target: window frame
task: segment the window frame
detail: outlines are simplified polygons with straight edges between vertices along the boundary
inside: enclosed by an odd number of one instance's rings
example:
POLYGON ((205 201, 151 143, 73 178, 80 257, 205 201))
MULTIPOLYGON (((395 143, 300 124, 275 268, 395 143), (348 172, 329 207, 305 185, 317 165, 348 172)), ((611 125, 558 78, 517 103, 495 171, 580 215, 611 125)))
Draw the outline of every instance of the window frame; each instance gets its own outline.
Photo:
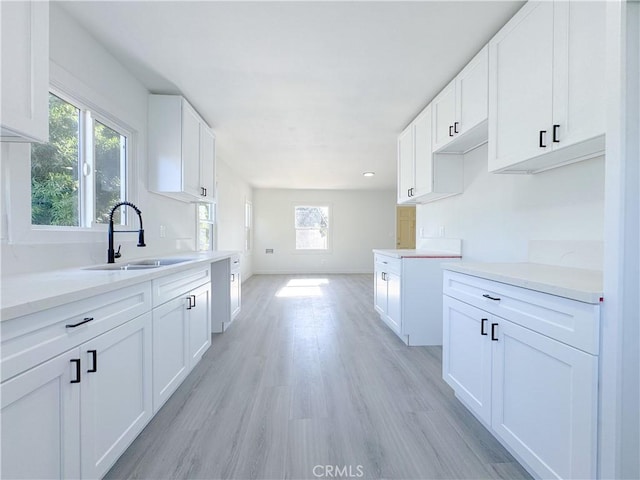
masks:
POLYGON ((333 211, 332 204, 328 202, 295 202, 293 205, 293 249, 295 253, 304 255, 307 254, 323 254, 332 253, 333 247, 332 236, 333 238, 333 211), (296 241, 296 234, 298 229, 295 223, 296 209, 300 207, 326 207, 328 210, 327 243, 327 247, 324 249, 298 249, 296 241))
POLYGON ((245 239, 244 249, 245 253, 251 253, 253 244, 252 238, 253 228, 253 208, 252 201, 245 199, 245 220, 244 241, 245 239))
MULTIPOLYGON (((8 165, 6 172, 6 204, 3 210, 7 212, 9 219, 4 240, 8 244, 74 244, 103 241, 109 225, 92 221, 90 227, 76 226, 31 225, 31 144, 10 144, 6 143, 2 146, 8 150, 2 154, 12 156, 17 155, 26 157, 23 165, 8 165), (29 185, 28 188, 11 188, 11 184, 16 185, 29 185)), ((137 129, 131 126, 124 118, 129 118, 128 113, 117 106, 107 110, 100 105, 111 105, 113 102, 99 94, 77 79, 54 62, 50 60, 50 77, 49 92, 72 104, 77 107, 91 111, 93 116, 106 126, 116 130, 127 137, 127 149, 126 188, 128 201, 138 205, 138 162, 139 134, 137 129)), ((121 228, 132 228, 137 220, 128 211, 125 215, 126 222, 121 228)), ((85 144, 78 148, 88 148, 85 144)), ((84 140, 81 134, 80 143, 84 140)))
POLYGON ((217 249, 217 203, 201 202, 196 202, 196 241, 195 250, 200 252, 213 251, 217 249), (202 225, 208 225, 209 233, 209 244, 207 249, 201 249, 201 229, 202 225), (200 218, 199 210, 201 206, 209 207, 209 219, 204 220, 200 218))

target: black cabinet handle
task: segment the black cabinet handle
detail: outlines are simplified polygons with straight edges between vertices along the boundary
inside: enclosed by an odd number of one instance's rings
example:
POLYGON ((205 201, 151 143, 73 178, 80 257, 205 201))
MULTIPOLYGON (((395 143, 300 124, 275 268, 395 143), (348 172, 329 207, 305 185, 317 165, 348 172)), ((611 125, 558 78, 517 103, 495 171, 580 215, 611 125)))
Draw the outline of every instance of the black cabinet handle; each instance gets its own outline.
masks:
POLYGON ((71 380, 70 383, 80 383, 81 381, 81 368, 80 359, 71 359, 70 361, 71 363, 75 363, 76 374, 76 378, 75 380, 71 380))
POLYGON ((558 143, 560 142, 558 132, 560 126, 559 124, 555 124, 554 126, 553 124, 553 135, 552 140, 554 143, 558 143))
POLYGON ((92 368, 88 369, 87 371, 88 373, 92 373, 97 372, 97 350, 87 350, 87 353, 90 353, 92 356, 92 361, 93 365, 92 368))
POLYGON ((458 128, 459 122, 454 122, 454 133, 459 133, 458 128))
POLYGON ((542 148, 546 148, 546 144, 544 142, 544 137, 546 133, 546 130, 541 130, 539 133, 539 147, 542 148))
POLYGON ((75 324, 68 324, 64 326, 67 328, 75 328, 79 326, 87 323, 94 320, 94 318, 92 317, 85 317, 83 320, 75 324))
POLYGON ((449 136, 452 137, 455 135, 453 133, 452 130, 454 126, 452 125, 450 125, 449 128, 449 136))
POLYGON ((485 294, 481 295, 485 298, 495 301, 499 301, 502 300, 498 297, 493 297, 487 294, 485 294))
POLYGON ((234 282, 235 280, 235 275, 233 272, 231 275, 231 282, 234 282))
POLYGON ((495 336, 496 332, 496 327, 499 325, 496 323, 492 323, 491 326, 491 340, 494 341, 498 341, 498 338, 495 336))
POLYGON ((481 321, 481 335, 486 336, 487 334, 486 330, 485 329, 485 322, 488 322, 488 319, 484 318, 482 318, 481 321))
POLYGON ((382 272, 381 277, 383 281, 386 281, 386 273, 384 272, 382 272))
POLYGON ((196 295, 191 295, 189 296, 193 298, 193 302, 192 307, 196 307, 196 295))
POLYGON ((187 309, 188 310, 192 309, 193 306, 191 301, 192 297, 191 295, 190 295, 186 297, 188 302, 187 309))

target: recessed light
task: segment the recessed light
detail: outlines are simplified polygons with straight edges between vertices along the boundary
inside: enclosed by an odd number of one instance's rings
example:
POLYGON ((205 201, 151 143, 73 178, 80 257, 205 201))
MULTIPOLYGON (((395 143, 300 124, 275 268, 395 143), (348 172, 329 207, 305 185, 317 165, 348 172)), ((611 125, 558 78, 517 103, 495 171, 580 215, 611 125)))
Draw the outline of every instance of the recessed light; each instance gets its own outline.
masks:
POLYGON ((371 177, 375 175, 375 172, 368 171, 370 172, 365 172, 364 171, 363 176, 367 177, 371 177))

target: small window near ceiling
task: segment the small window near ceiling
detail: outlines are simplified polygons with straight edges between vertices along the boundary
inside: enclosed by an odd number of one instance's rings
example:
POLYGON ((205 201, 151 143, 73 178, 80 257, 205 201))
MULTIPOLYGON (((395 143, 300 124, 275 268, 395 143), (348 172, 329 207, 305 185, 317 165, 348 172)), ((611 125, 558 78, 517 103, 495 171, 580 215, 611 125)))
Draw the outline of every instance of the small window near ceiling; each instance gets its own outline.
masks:
POLYGON ((329 206, 318 206, 303 205, 299 206, 295 206, 295 234, 296 250, 328 250, 329 246, 329 206))
MULTIPOLYGON (((101 224, 108 223, 110 211, 114 204, 127 199, 127 183, 126 179, 128 148, 128 132, 114 121, 105 119, 103 114, 92 110, 66 95, 49 93, 49 125, 50 141, 45 144, 33 144, 31 152, 31 224, 35 226, 77 227, 91 228, 94 223, 101 224)), ((126 218, 117 210, 114 215, 115 224, 126 224, 126 218)))
POLYGON ((197 247, 198 251, 207 251, 215 249, 215 204, 203 203, 197 205, 197 213, 198 217, 197 230, 197 247))

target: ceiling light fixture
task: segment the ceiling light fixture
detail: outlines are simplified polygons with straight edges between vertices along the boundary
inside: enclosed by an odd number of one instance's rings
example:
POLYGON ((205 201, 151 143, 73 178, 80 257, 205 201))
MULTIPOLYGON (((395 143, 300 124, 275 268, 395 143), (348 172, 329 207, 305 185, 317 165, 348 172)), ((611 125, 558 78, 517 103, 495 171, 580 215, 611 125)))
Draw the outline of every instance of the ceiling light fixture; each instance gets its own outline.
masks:
POLYGON ((368 177, 373 177, 375 174, 375 172, 367 171, 369 172, 365 172, 364 171, 363 176, 368 177))

